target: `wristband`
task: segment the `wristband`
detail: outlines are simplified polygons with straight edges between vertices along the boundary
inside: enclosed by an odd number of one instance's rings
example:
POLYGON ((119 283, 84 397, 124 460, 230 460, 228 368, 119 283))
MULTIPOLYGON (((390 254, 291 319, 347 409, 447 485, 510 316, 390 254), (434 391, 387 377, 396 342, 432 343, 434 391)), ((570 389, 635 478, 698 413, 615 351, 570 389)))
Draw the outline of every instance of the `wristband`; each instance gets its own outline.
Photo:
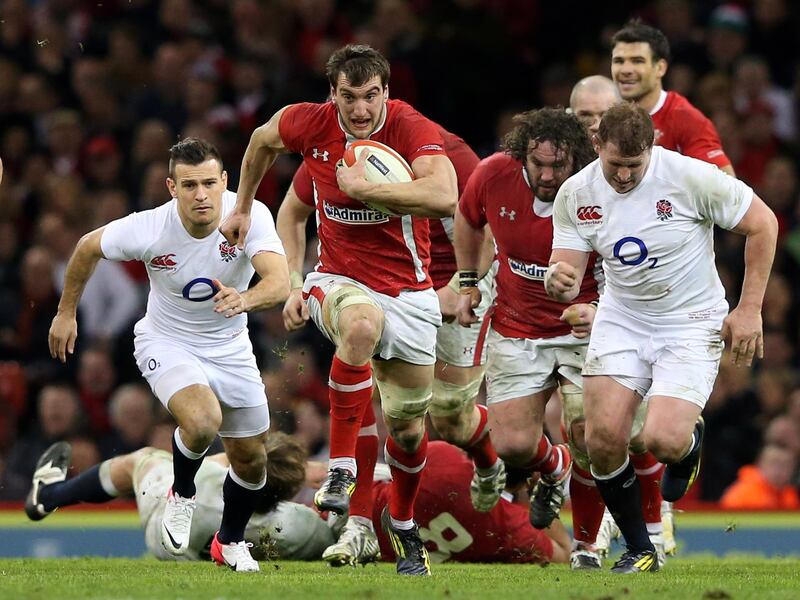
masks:
POLYGON ((587 303, 591 305, 597 310, 597 309, 599 305, 599 298, 587 303))
POLYGON ((304 283, 304 279, 301 273, 294 271, 290 271, 290 285, 291 289, 302 288, 304 283))
POLYGON ((462 290, 465 288, 477 287, 478 283, 478 274, 476 270, 460 270, 457 272, 459 283, 459 289, 462 290))

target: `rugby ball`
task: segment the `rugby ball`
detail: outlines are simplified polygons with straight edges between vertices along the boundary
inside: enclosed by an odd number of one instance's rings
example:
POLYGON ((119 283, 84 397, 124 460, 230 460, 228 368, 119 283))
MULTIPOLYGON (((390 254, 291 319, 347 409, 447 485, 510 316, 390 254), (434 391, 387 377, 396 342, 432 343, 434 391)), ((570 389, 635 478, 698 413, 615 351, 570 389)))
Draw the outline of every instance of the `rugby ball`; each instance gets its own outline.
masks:
MULTIPOLYGON (((366 161, 366 168, 365 175, 367 180, 375 184, 394 183, 408 183, 414 179, 413 171, 403 157, 392 148, 379 142, 370 140, 359 140, 351 144, 346 150, 342 159, 345 165, 352 167, 362 155, 366 161)), ((400 215, 381 205, 370 202, 364 202, 364 204, 375 210, 392 215, 400 215)))

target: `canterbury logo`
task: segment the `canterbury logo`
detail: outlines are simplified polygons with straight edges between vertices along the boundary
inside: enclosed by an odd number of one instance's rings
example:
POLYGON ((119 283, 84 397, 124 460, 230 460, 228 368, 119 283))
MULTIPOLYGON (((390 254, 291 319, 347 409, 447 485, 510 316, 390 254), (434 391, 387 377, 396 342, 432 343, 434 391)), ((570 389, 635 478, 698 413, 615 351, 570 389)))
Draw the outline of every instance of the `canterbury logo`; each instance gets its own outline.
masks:
POLYGON ((599 206, 582 206, 577 208, 577 216, 578 220, 583 221, 587 221, 598 220, 602 218, 601 207, 599 206))
POLYGON ((163 270, 174 269, 178 264, 172 259, 176 254, 167 254, 158 256, 152 258, 149 263, 152 268, 158 270, 163 270))

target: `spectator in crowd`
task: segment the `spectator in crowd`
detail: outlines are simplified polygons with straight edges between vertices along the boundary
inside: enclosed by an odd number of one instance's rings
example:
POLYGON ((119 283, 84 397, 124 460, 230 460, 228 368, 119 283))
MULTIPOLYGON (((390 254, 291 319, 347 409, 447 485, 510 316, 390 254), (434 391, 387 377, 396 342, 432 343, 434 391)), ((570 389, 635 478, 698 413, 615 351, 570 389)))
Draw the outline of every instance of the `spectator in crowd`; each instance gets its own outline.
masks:
POLYGON ((126 384, 116 388, 109 401, 108 408, 111 430, 104 438, 100 446, 101 454, 104 459, 118 455, 130 453, 141 447, 148 445, 149 437, 156 419, 154 398, 146 387, 140 384, 126 384))
POLYGON ((768 444, 761 451, 756 464, 743 466, 740 470, 736 482, 727 489, 720 500, 720 507, 727 509, 754 509, 775 510, 782 509, 795 510, 800 509, 800 497, 796 488, 793 484, 793 479, 797 466, 797 456, 791 449, 775 444, 768 444))

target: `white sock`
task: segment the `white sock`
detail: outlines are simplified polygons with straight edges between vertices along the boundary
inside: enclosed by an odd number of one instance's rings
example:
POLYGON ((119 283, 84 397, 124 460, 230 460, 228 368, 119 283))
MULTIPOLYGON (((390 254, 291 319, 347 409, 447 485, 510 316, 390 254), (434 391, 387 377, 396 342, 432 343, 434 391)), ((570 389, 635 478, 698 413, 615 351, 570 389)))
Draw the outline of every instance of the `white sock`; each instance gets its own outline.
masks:
POLYGON ((405 520, 397 520, 390 516, 390 522, 393 528, 397 530, 410 530, 414 527, 415 523, 413 519, 405 520))
POLYGON ((355 477, 357 474, 357 468, 356 461, 354 457, 339 457, 335 458, 331 458, 329 461, 329 470, 337 469, 344 469, 348 471, 355 477))

